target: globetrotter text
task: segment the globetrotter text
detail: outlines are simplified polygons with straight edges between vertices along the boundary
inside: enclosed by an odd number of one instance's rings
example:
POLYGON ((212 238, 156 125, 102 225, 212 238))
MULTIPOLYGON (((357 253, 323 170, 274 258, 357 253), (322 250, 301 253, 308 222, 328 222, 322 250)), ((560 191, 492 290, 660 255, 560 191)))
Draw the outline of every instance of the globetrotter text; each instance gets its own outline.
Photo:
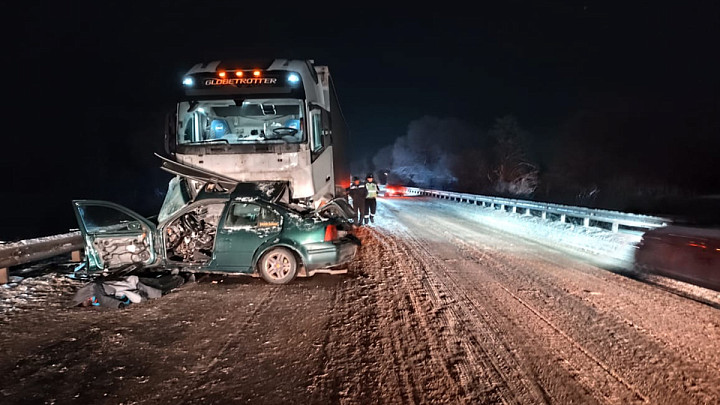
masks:
POLYGON ((216 79, 214 78, 205 80, 204 85, 227 85, 250 84, 274 84, 277 82, 277 78, 243 78, 221 79, 216 79))

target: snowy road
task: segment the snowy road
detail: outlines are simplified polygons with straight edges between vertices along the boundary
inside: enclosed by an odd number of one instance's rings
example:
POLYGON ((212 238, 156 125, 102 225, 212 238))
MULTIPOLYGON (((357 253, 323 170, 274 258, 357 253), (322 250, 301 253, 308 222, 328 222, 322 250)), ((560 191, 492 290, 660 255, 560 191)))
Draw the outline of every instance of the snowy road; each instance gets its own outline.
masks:
MULTIPOLYGON (((520 237, 508 233, 522 228, 508 222, 504 232, 497 215, 472 206, 422 198, 381 199, 377 224, 359 230, 364 245, 348 276, 318 276, 276 288, 251 278, 213 278, 183 288, 161 299, 119 311, 64 308, 47 301, 40 310, 29 305, 0 323, 0 403, 322 403, 494 403, 517 404, 550 403, 597 403, 708 404, 720 401, 720 307, 686 298, 662 288, 596 267, 582 254, 574 255, 547 247, 558 243, 547 234, 546 245, 530 239, 544 236, 539 228, 520 237)), ((594 236, 599 246, 621 249, 617 239, 594 236)))
POLYGON ((379 259, 386 262, 389 270, 387 282, 401 284, 407 307, 400 312, 401 316, 427 328, 427 334, 432 336, 429 353, 453 363, 438 366, 447 368, 461 396, 471 402, 536 403, 717 403, 720 396, 720 311, 713 307, 680 297, 653 286, 595 267, 539 244, 503 233, 458 215, 456 203, 419 199, 384 199, 382 218, 375 233, 383 246, 379 259))

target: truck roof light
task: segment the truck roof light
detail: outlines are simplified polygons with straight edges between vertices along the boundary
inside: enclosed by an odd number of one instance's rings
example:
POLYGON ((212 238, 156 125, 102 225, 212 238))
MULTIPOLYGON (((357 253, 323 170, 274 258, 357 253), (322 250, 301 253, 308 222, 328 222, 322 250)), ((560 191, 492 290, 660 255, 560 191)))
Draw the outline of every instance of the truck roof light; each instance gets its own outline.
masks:
POLYGON ((189 77, 187 77, 183 79, 182 84, 186 86, 192 86, 194 83, 193 79, 189 77))
POLYGON ((241 77, 243 76, 243 72, 241 71, 236 71, 235 74, 237 77, 241 77))
POLYGON ((288 81, 292 83, 297 83, 300 79, 298 75, 294 73, 292 73, 288 75, 288 81))
POLYGON ((260 76, 261 72, 259 70, 255 70, 254 72, 253 70, 253 75, 257 77, 258 76, 260 76))
POLYGON ((226 77, 226 73, 225 71, 221 71, 218 73, 219 77, 223 78, 226 77))

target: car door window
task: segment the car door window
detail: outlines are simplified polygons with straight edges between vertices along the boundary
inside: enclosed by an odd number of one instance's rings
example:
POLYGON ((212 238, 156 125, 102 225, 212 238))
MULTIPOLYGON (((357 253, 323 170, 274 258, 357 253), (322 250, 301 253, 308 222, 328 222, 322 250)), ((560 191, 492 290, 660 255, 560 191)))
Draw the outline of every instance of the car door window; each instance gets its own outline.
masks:
POLYGON ((281 216, 273 210, 254 203, 239 202, 235 202, 230 208, 225 225, 225 229, 231 230, 236 229, 269 228, 281 226, 281 216))
POLYGON ((78 207, 79 212, 80 210, 82 220, 88 233, 94 234, 99 233, 108 233, 130 231, 138 231, 144 227, 141 222, 129 215, 110 207, 95 205, 78 207))
POLYGON ((261 207, 257 204, 241 202, 235 202, 231 207, 225 226, 226 229, 245 229, 255 227, 258 222, 259 215, 261 211, 261 207))

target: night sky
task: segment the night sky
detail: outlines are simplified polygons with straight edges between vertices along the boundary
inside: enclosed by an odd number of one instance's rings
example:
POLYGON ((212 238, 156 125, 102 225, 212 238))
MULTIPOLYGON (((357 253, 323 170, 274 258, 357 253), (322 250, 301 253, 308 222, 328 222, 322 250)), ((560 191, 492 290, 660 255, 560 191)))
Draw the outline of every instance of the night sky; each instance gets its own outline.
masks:
MULTIPOLYGON (((1 169, 9 181, 3 189, 0 216, 0 241, 63 232, 76 226, 69 201, 78 198, 114 200, 149 216, 157 211, 170 176, 161 171, 153 152, 162 152, 163 119, 180 93, 182 74, 195 63, 227 58, 235 59, 265 57, 312 59, 330 67, 350 130, 353 159, 371 158, 375 152, 406 133, 410 122, 426 116, 457 118, 485 130, 500 116, 512 113, 528 131, 538 148, 546 148, 580 111, 606 111, 609 106, 621 105, 633 124, 626 128, 627 147, 651 151, 671 168, 690 164, 709 174, 701 181, 716 178, 717 163, 706 148, 718 145, 720 106, 720 12, 716 2, 631 5, 601 1, 534 5, 505 1, 502 6, 463 8, 420 6, 389 8, 362 3, 362 7, 314 6, 319 11, 307 12, 311 3, 263 3, 257 8, 238 2, 199 2, 159 1, 148 4, 110 6, 104 2, 45 5, 31 2, 6 14, 14 21, 5 37, 6 90, 3 105, 8 106, 1 169), (694 148, 705 154, 680 153, 700 133, 694 148)), ((717 179, 705 191, 720 193, 717 179)), ((639 164, 656 158, 644 155, 639 164)), ((607 125, 609 132, 620 126, 607 125)))

